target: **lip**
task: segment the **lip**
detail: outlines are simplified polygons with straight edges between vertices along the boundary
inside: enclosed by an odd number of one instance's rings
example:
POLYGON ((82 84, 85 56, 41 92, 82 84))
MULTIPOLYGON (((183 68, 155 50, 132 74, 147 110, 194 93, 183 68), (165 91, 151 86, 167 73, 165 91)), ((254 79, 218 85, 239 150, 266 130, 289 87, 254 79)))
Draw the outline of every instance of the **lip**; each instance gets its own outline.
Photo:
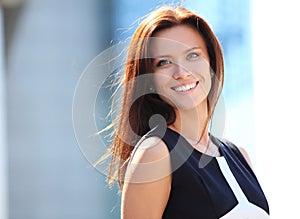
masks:
POLYGON ((181 84, 177 86, 171 87, 171 89, 177 93, 182 94, 190 93, 192 91, 198 86, 199 82, 200 81, 196 81, 194 82, 189 82, 181 84))

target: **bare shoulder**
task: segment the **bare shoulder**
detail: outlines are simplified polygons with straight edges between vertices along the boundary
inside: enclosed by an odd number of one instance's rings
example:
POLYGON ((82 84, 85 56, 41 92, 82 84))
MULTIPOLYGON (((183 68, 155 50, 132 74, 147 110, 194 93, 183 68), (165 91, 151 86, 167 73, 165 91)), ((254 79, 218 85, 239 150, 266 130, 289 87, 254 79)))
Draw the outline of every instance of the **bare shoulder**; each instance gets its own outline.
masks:
POLYGON ((247 152, 244 148, 239 146, 238 148, 239 150, 242 154, 246 160, 249 166, 252 168, 252 164, 249 156, 247 152))
POLYGON ((145 139, 136 146, 137 148, 132 152, 131 159, 128 165, 126 173, 126 179, 132 182, 149 182, 154 181, 160 179, 169 175, 171 170, 170 157, 168 149, 166 145, 160 138, 153 136, 154 137, 149 137, 145 139))
POLYGON ((121 214, 121 218, 124 219, 146 218, 153 219, 162 218, 163 212, 166 206, 169 196, 171 188, 171 168, 169 152, 167 147, 163 141, 157 137, 149 137, 141 142, 133 152, 132 156, 127 168, 126 172, 124 185, 122 191, 121 214))
POLYGON ((230 141, 226 139, 222 139, 229 147, 233 148, 238 149, 241 154, 242 154, 249 166, 253 169, 250 157, 247 152, 243 147, 239 146, 238 146, 234 144, 230 141))
POLYGON ((131 163, 142 163, 149 162, 161 159, 162 158, 169 155, 169 152, 167 147, 163 141, 158 137, 154 136, 146 138, 142 141, 136 146, 137 148, 133 151, 131 163))

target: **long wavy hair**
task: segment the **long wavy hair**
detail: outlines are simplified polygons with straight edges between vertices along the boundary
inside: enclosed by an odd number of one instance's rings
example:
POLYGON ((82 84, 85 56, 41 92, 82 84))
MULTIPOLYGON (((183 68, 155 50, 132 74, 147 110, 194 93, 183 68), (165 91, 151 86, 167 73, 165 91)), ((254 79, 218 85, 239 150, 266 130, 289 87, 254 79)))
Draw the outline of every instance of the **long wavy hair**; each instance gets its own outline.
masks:
POLYGON ((111 160, 107 179, 110 186, 117 180, 121 189, 123 185, 128 160, 133 149, 142 136, 150 130, 149 121, 152 115, 159 114, 164 117, 167 125, 172 125, 175 121, 176 117, 174 109, 160 98, 158 94, 148 93, 149 85, 149 80, 138 79, 136 77, 153 72, 152 65, 148 47, 152 36, 159 31, 179 25, 189 25, 197 30, 204 39, 206 44, 210 62, 210 67, 214 74, 211 89, 208 95, 208 114, 206 124, 206 128, 211 119, 217 102, 223 87, 224 75, 224 65, 222 49, 220 43, 212 30, 206 21, 196 14, 183 7, 162 6, 149 14, 140 24, 132 37, 125 66, 125 74, 122 82, 124 86, 123 91, 120 113, 115 122, 117 127, 113 132, 113 140, 108 152, 111 156, 111 160))

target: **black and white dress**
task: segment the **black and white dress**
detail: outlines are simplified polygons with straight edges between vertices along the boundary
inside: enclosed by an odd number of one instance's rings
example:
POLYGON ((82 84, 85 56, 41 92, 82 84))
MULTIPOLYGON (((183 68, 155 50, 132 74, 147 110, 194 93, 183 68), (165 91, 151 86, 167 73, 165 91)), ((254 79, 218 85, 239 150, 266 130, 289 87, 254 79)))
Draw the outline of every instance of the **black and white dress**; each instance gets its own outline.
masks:
POLYGON ((163 215, 163 219, 191 219, 195 218, 212 219, 262 219, 269 218, 269 207, 265 196, 254 173, 243 156, 235 145, 227 141, 220 140, 210 135, 212 142, 217 145, 221 156, 217 157, 213 157, 202 153, 197 150, 183 137, 178 133, 168 128, 164 129, 156 127, 143 137, 157 136, 160 137, 168 147, 170 153, 172 169, 172 177, 171 190, 168 202, 163 215))

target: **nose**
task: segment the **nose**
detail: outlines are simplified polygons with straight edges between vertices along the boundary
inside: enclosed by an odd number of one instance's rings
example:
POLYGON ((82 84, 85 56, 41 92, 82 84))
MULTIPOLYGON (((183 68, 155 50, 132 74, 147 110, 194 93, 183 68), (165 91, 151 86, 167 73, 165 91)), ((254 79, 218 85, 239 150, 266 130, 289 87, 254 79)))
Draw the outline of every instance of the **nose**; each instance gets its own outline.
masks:
POLYGON ((191 74, 191 72, 186 68, 182 65, 177 64, 176 67, 176 69, 174 69, 173 78, 177 80, 178 79, 183 79, 188 78, 191 74))

